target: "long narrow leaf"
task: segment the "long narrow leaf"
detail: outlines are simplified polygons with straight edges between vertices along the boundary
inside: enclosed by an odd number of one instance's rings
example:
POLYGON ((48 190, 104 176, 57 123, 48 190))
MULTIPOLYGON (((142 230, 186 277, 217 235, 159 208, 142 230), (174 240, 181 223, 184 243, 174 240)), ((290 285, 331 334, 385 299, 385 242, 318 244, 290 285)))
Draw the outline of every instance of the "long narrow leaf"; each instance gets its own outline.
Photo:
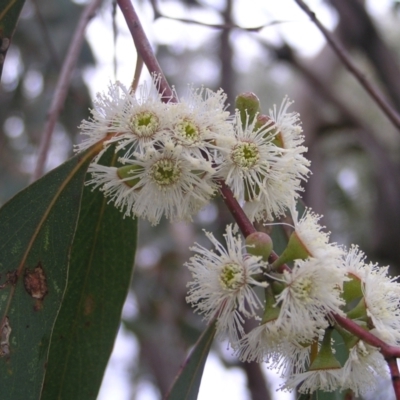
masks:
POLYGON ((4 61, 12 39, 20 13, 25 2, 25 0, 4 0, 0 2, 0 76, 1 78, 4 61))
POLYGON ((54 324, 66 287, 70 246, 72 242, 78 216, 83 183, 87 167, 94 153, 89 151, 82 155, 76 156, 18 194, 0 209, 0 316, 1 320, 0 331, 1 338, 0 379, 1 397, 8 400, 21 399, 27 400, 39 398, 46 369, 48 350, 54 324))
MULTIPOLYGON (((41 399, 96 399, 119 326, 122 308, 129 288, 133 268, 136 245, 137 221, 130 218, 123 219, 123 214, 105 199, 103 193, 98 190, 92 192, 90 188, 86 187, 83 195, 81 211, 72 249, 67 291, 56 323, 52 340, 45 384, 41 399)), ((106 161, 103 157, 102 163, 110 165, 111 152, 106 161)))
POLYGON ((166 395, 165 400, 196 400, 197 398, 203 373, 207 357, 216 331, 215 322, 210 324, 200 337, 194 347, 192 351, 178 375, 169 393, 166 395))

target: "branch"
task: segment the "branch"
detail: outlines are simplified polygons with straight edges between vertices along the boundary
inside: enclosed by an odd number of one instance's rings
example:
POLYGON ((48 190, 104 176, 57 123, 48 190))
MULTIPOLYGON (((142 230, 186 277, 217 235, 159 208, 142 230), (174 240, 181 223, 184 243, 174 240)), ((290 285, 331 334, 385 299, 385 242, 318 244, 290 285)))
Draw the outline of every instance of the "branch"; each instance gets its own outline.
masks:
POLYGON ((390 371, 392 382, 392 383, 396 397, 397 400, 399 400, 400 398, 400 375, 399 368, 397 363, 397 359, 394 357, 391 358, 386 360, 388 364, 390 371))
POLYGON ((254 361, 250 362, 244 362, 239 365, 245 373, 247 378, 247 386, 251 396, 251 400, 271 400, 271 396, 268 390, 269 385, 267 383, 261 367, 261 364, 254 361))
POLYGON ((356 0, 330 0, 329 3, 338 11, 340 19, 338 26, 338 31, 340 36, 347 47, 352 46, 361 49, 374 67, 377 75, 384 85, 387 95, 391 98, 394 107, 398 110, 400 109, 400 81, 398 78, 400 75, 400 66, 397 61, 393 51, 389 48, 376 28, 371 16, 367 11, 365 7, 365 2, 361 2, 356 0))
POLYGON ((84 41, 84 37, 86 26, 93 16, 95 11, 101 5, 101 0, 94 0, 88 4, 82 13, 76 30, 67 53, 55 90, 51 105, 47 117, 47 119, 41 139, 37 162, 35 170, 31 178, 31 182, 35 181, 43 175, 44 168, 49 150, 52 134, 59 115, 61 111, 67 95, 70 81, 82 46, 84 41))
POLYGON ((61 62, 59 56, 52 40, 50 36, 50 33, 46 25, 46 23, 41 12, 38 4, 38 0, 34 0, 32 1, 35 11, 35 15, 37 19, 46 48, 48 49, 51 60, 57 68, 61 68, 61 62))
POLYGON ((238 225, 240 230, 245 237, 257 231, 256 230, 249 220, 241 207, 237 201, 229 187, 227 186, 223 180, 219 180, 218 182, 220 186, 220 191, 224 202, 238 225))
POLYGON ((166 98, 168 98, 174 101, 174 94, 166 79, 164 74, 155 56, 148 39, 144 31, 134 8, 129 0, 117 0, 118 5, 123 14, 129 30, 131 34, 137 51, 151 74, 154 74, 160 77, 160 83, 159 92, 166 98))
POLYGON ((303 0, 294 0, 299 6, 310 18, 318 28, 339 58, 348 69, 364 88, 393 124, 396 127, 400 130, 400 116, 386 100, 376 87, 371 84, 350 58, 346 51, 342 47, 334 38, 331 34, 318 19, 313 11, 305 4, 303 0))
POLYGON ((156 0, 150 0, 152 5, 155 17, 155 19, 160 18, 164 18, 175 21, 203 26, 216 29, 230 30, 234 28, 249 32, 259 32, 263 29, 270 26, 283 23, 290 22, 289 20, 282 21, 280 20, 276 20, 260 25, 253 27, 243 27, 233 23, 216 24, 198 21, 196 20, 184 18, 174 17, 166 15, 160 11, 156 0))

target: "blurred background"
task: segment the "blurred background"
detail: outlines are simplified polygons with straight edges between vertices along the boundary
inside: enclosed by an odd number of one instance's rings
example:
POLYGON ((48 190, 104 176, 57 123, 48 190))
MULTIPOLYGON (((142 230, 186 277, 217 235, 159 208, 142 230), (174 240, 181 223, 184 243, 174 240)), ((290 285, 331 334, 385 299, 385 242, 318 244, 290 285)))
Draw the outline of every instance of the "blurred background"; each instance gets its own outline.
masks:
MULTIPOLYGON (((239 92, 252 91, 258 94, 264 114, 287 95, 295 101, 291 109, 300 113, 313 174, 306 185, 303 198, 306 204, 325 217, 321 220, 331 233, 331 240, 347 246, 356 242, 367 254, 369 259, 392 267, 395 274, 400 272, 400 135, 327 45, 320 33, 293 0, 268 1, 256 0, 133 0, 135 7, 169 82, 184 96, 188 83, 213 89, 223 88, 231 105, 239 92)), ((163 221, 155 228, 140 220, 140 240, 131 292, 124 307, 123 320, 113 355, 110 360, 99 399, 128 400, 151 400, 160 398, 168 389, 188 351, 204 328, 204 324, 185 302, 186 286, 190 276, 182 265, 191 256, 188 247, 195 241, 205 243, 201 229, 215 232, 218 237, 232 219, 218 200, 200 212, 193 224, 170 224, 163 221)), ((61 66, 80 14, 87 2, 64 0, 27 0, 5 62, 0 90, 0 206, 27 185, 35 166, 40 139, 61 66)), ((121 14, 113 2, 105 0, 90 24, 62 113, 55 129, 46 166, 48 172, 72 155, 73 144, 80 142, 78 127, 82 119, 88 118, 91 99, 97 91, 106 91, 108 83, 118 79, 128 86, 132 80, 136 59, 134 46, 121 14)), ((366 77, 377 85, 395 109, 400 110, 400 2, 392 0, 308 0, 308 4, 351 56, 366 77)), ((225 343, 215 343, 205 370, 199 399, 261 400, 276 399, 291 399, 292 395, 275 391, 279 383, 275 373, 252 363, 241 364, 232 356, 225 343)), ((382 383, 379 395, 371 394, 371 399, 390 399, 391 394, 385 391, 389 385, 382 383)))

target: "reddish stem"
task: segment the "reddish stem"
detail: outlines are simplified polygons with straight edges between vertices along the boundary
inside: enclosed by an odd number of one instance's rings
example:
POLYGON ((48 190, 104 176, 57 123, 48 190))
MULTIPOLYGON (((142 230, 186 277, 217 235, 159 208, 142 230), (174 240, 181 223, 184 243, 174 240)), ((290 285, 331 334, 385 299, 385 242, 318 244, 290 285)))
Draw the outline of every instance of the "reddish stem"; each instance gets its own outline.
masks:
POLYGON ((223 199, 228 208, 239 227, 245 238, 256 231, 256 230, 250 221, 237 201, 229 187, 227 186, 223 180, 219 180, 220 190, 223 199))
POLYGON ((166 79, 164 74, 155 56, 148 39, 144 31, 138 16, 134 8, 129 0, 117 0, 118 5, 125 18, 128 28, 131 34, 137 51, 143 60, 150 73, 160 76, 160 83, 159 92, 167 99, 174 99, 174 94, 166 79))
POLYGON ((390 371, 391 375, 392 383, 394 390, 396 398, 398 400, 400 399, 400 375, 399 368, 398 366, 396 357, 392 357, 390 358, 386 358, 390 371))
MULTIPOLYGON (((253 233, 257 231, 246 215, 234 196, 230 189, 223 180, 219 180, 218 182, 220 186, 220 191, 223 199, 228 208, 239 227, 239 228, 245 238, 246 237, 253 233)), ((272 251, 268 261, 270 265, 279 257, 276 253, 272 251)), ((285 270, 291 271, 289 267, 285 264, 282 264, 277 271, 282 273, 285 270)))

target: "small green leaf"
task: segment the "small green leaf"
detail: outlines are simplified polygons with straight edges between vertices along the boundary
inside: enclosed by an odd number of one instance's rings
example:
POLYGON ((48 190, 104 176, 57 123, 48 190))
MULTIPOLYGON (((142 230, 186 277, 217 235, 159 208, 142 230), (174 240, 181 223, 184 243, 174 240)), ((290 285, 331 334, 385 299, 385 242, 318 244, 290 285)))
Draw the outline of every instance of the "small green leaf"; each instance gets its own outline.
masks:
POLYGON ((1 323, 0 327, 1 341, 0 378, 1 398, 12 400, 22 399, 26 400, 39 398, 45 373, 49 346, 55 320, 65 291, 70 249, 77 222, 83 183, 88 165, 94 154, 92 149, 71 159, 18 194, 0 209, 0 313, 1 323))
POLYGON ((196 400, 197 398, 205 364, 216 330, 215 322, 212 322, 199 338, 192 351, 181 370, 178 374, 169 393, 166 395, 165 400, 196 400))
POLYGON ((5 60, 6 54, 11 43, 12 36, 13 36, 20 13, 25 2, 25 0, 9 0, 5 1, 2 1, 0 7, 0 77, 1 77, 3 66, 5 60))
MULTIPOLYGON (((129 289, 135 256, 137 232, 137 222, 131 218, 123 219, 123 214, 112 204, 108 204, 102 192, 86 187, 83 194, 81 211, 72 249, 68 283, 64 300, 55 325, 50 351, 46 377, 41 399, 53 400, 58 399, 96 399, 107 363, 111 353, 120 322, 122 308, 129 289)), ((101 164, 111 165, 111 158, 116 156, 111 151, 102 158, 101 164)))

